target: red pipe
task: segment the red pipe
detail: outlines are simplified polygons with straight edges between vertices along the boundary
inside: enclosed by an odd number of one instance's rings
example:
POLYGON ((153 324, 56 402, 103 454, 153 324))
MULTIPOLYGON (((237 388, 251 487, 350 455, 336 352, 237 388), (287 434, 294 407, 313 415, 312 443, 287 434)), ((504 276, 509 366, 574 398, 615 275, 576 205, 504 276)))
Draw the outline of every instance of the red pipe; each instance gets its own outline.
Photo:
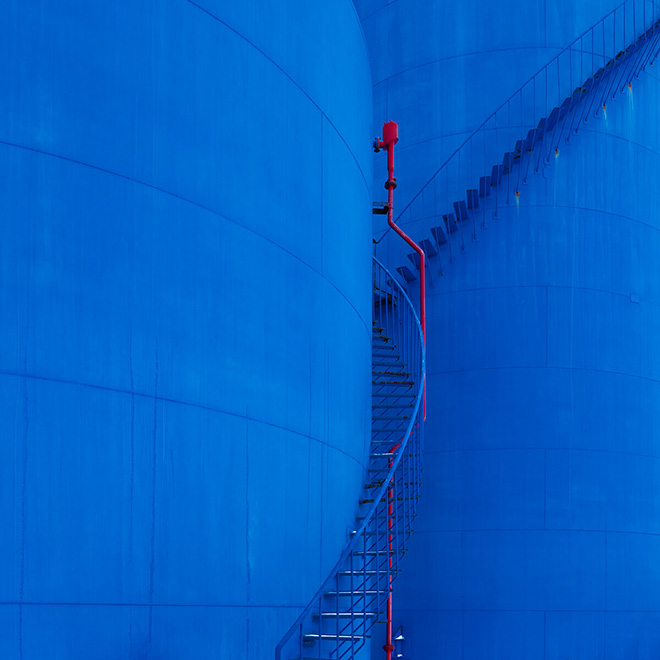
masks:
MULTIPOLYGON (((381 149, 387 149, 387 157, 388 179, 385 184, 388 194, 388 225, 411 247, 416 251, 420 259, 420 321, 425 345, 426 332, 425 289, 425 254, 422 248, 418 245, 399 227, 393 221, 393 192, 397 185, 394 175, 394 147, 398 140, 398 123, 391 121, 383 124, 383 138, 375 138, 374 149, 377 153, 381 149)), ((426 418, 426 380, 424 386, 424 421, 426 418)))
MULTIPOLYGON (((425 290, 425 252, 395 224, 393 218, 393 192, 397 184, 394 175, 394 147, 398 140, 398 123, 391 121, 383 124, 383 138, 375 138, 374 149, 377 153, 381 149, 387 149, 387 157, 388 179, 385 184, 388 194, 388 225, 411 247, 416 251, 420 259, 420 321, 422 329, 424 344, 426 335, 425 290)), ((392 643, 392 576, 390 572, 387 606, 387 617, 386 642, 383 648, 386 653, 386 660, 391 660, 394 647, 392 643)), ((392 555, 393 551, 392 536, 394 505, 393 506, 394 491, 392 485, 388 491, 388 526, 389 568, 393 567, 392 555)), ((424 382, 424 420, 426 417, 426 382, 424 382)), ((400 445, 396 444, 389 450, 393 454, 400 445)), ((393 462, 391 459, 388 467, 392 467, 393 462)))
MULTIPOLYGON (((388 588, 387 613, 386 643, 383 647, 386 653, 386 660, 391 660, 394 647, 392 643, 392 575, 390 572, 388 588)), ((389 502, 388 507, 388 536, 389 560, 388 560, 390 571, 393 567, 393 562, 392 558, 393 552, 393 533, 392 535, 394 507, 393 503, 394 493, 393 484, 388 491, 388 498, 389 502)), ((400 443, 391 447, 388 453, 393 454, 400 447, 400 443)), ((389 469, 393 464, 393 457, 389 462, 389 469)), ((395 481, 392 478, 391 485, 395 481)))

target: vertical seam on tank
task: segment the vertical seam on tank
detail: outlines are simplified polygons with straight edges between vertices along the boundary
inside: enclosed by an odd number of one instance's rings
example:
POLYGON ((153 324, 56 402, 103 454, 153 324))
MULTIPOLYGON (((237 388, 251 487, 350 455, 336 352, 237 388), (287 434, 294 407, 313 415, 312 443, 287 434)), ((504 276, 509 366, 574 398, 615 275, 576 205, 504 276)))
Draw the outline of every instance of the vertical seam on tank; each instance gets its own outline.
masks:
MULTIPOLYGON (((23 608, 25 576, 26 517, 27 476, 29 429, 29 413, 28 378, 23 381, 23 390, 22 413, 23 420, 21 482, 20 547, 19 588, 18 621, 18 635, 19 659, 23 660, 23 608)), ((27 260, 26 297, 24 332, 23 369, 27 374, 27 359, 30 324, 30 309, 29 286, 31 278, 32 263, 31 252, 28 252, 27 260)))
POLYGON ((544 449, 544 522, 543 527, 545 531, 547 528, 547 449, 544 449))
POLYGON ((151 504, 150 554, 149 577, 149 599, 148 636, 148 647, 149 653, 151 656, 152 627, 153 621, 153 602, 155 570, 155 533, 156 511, 156 462, 157 456, 156 447, 158 408, 158 390, 159 368, 158 339, 156 339, 155 354, 155 375, 154 390, 155 394, 154 401, 152 435, 152 481, 151 504))
MULTIPOLYGON (((129 498, 129 555, 128 559, 129 567, 129 575, 133 577, 133 528, 134 506, 134 473, 135 463, 134 440, 135 418, 135 399, 134 376, 132 358, 132 340, 133 336, 132 325, 132 318, 131 316, 129 327, 129 371, 131 387, 130 427, 130 435, 129 498)), ((133 647, 133 607, 129 608, 129 657, 133 657, 132 653, 133 647)))
MULTIPOLYGON (((319 553, 319 574, 324 575, 323 566, 323 546, 324 548, 323 540, 324 518, 325 494, 325 477, 326 455, 326 446, 323 444, 321 452, 320 479, 320 491, 321 495, 320 500, 320 521, 319 538, 321 551, 319 553)), ((326 425, 327 423, 327 417, 326 419, 326 425)))
POLYGON ((247 605, 246 610, 246 659, 249 658, 250 640, 251 582, 250 542, 249 540, 250 522, 249 491, 249 434, 248 411, 246 405, 245 437, 246 449, 246 470, 245 474, 246 484, 245 488, 246 502, 246 576, 247 586, 246 601, 247 605))
POLYGON ((608 573, 608 540, 609 534, 607 530, 605 532, 605 584, 604 591, 605 589, 604 598, 604 612, 607 612, 608 606, 608 582, 609 578, 608 573))
POLYGON ((386 84, 385 96, 386 108, 385 106, 386 114, 386 118, 389 117, 389 92, 390 94, 389 86, 390 78, 387 78, 385 82, 386 84))
POLYGON ((547 618, 547 610, 542 613, 544 614, 543 629, 543 656, 544 660, 545 660, 546 656, 546 640, 547 618))
MULTIPOLYGON (((18 634, 19 656, 20 660, 23 660, 23 609, 25 574, 26 515, 27 468, 28 456, 29 402, 28 401, 28 382, 26 378, 24 382, 22 409, 23 416, 22 451, 21 498, 21 521, 20 544, 19 593, 18 618, 18 634)), ((26 362, 27 348, 26 344, 24 363, 26 362)))
POLYGON ((545 364, 546 368, 549 368, 549 343, 550 323, 549 312, 550 314, 549 305, 549 293, 550 289, 549 285, 546 285, 546 330, 546 357, 545 364))
POLYGON ((320 205, 321 209, 321 239, 320 262, 320 271, 322 275, 324 272, 324 261, 323 261, 325 241, 324 223, 325 219, 324 206, 324 157, 325 135, 324 131, 325 127, 325 118, 322 112, 321 114, 321 138, 320 161, 320 167, 321 177, 320 181, 321 189, 320 205))

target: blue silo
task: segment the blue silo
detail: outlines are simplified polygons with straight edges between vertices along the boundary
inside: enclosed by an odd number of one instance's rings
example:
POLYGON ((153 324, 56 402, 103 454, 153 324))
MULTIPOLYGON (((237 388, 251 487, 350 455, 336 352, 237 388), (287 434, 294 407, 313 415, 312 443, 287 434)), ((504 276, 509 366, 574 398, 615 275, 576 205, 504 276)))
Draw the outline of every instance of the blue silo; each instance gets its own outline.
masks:
MULTIPOLYGON (((585 55, 566 67, 565 57, 549 80, 564 76, 588 100, 593 92, 596 69, 603 66, 599 91, 617 72, 616 99, 591 107, 578 134, 557 142, 556 154, 521 184, 511 184, 509 203, 502 199, 495 214, 494 192, 480 196, 481 175, 495 179, 490 168, 477 171, 470 187, 479 198, 456 231, 448 223, 457 197, 447 196, 469 167, 469 149, 451 161, 445 182, 430 185, 400 220, 415 240, 428 240, 436 255, 429 258, 427 316, 428 406, 424 483, 416 532, 395 595, 395 625, 403 625, 405 657, 456 659, 652 659, 660 654, 660 356, 656 337, 660 328, 660 221, 657 179, 660 172, 659 85, 656 62, 628 80, 617 59, 640 35, 660 14, 658 7, 648 3, 463 3, 356 0, 371 52, 376 128, 387 119, 401 123, 397 157, 397 206, 403 208, 452 152, 524 83, 593 24, 618 37, 617 46, 609 55, 591 31, 567 53, 585 55)), ((411 299, 417 297, 414 266, 388 234, 377 249, 388 266, 408 268, 411 299)), ((533 123, 513 120, 514 140, 502 137, 493 167, 506 162, 505 151, 515 157, 514 143, 549 115, 551 107, 539 108, 533 123)), ((482 132, 488 146, 498 131, 491 121, 482 132)), ((377 160, 374 181, 384 181, 385 164, 377 160)), ((522 165, 514 165, 502 179, 502 187, 522 165)), ((648 44, 657 50, 657 27, 648 44)), ((383 656, 379 644, 373 643, 374 658, 383 656)))
POLYGON ((372 97, 368 58, 360 23, 350 1, 288 0, 276 3, 229 3, 209 0, 166 2, 10 2, 0 8, 0 559, 0 656, 4 658, 267 658, 342 551, 359 492, 370 433, 372 97))

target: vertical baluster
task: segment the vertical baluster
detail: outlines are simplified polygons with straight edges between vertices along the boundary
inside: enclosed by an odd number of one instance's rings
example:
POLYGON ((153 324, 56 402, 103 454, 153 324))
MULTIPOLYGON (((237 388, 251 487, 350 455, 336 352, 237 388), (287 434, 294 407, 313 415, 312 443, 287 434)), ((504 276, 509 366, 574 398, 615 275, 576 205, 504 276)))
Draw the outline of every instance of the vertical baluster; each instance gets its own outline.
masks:
MULTIPOLYGON (((376 541, 375 548, 375 553, 373 563, 375 589, 378 595, 383 588, 383 582, 381 578, 381 541, 382 535, 380 516, 379 514, 381 509, 380 506, 376 506, 374 513, 374 525, 373 527, 376 541)), ((377 601, 375 611, 376 616, 380 616, 381 612, 380 601, 377 601)), ((365 581, 367 568, 366 557, 365 558, 365 581)))
POLYGON ((541 136, 537 136, 537 145, 538 155, 536 158, 535 172, 539 174, 542 155, 543 151, 547 146, 546 142, 547 128, 547 121, 550 114, 550 110, 548 98, 548 89, 549 65, 544 68, 545 83, 544 88, 544 99, 543 110, 546 121, 543 124, 543 132, 541 136))
POLYGON ((595 74, 596 69, 595 68, 595 42, 594 44, 595 38, 595 31, 593 28, 590 30, 591 36, 591 58, 592 62, 591 67, 592 77, 594 73, 595 74))
MULTIPOLYGON (((487 138, 486 140, 487 132, 485 125, 481 130, 483 138, 483 156, 484 172, 484 176, 489 176, 487 169, 488 165, 487 150, 487 138)), ((492 187, 492 180, 488 179, 489 183, 487 188, 485 185, 484 190, 484 197, 482 207, 483 211, 481 228, 486 228, 486 213, 487 201, 489 192, 488 188, 492 187)))
MULTIPOLYGON (((470 156, 468 175, 466 179, 466 191, 470 186, 469 180, 470 182, 474 175, 474 166, 473 153, 474 141, 471 136, 469 144, 470 156)), ((471 209, 472 223, 472 240, 475 241, 477 240, 476 220, 476 209, 471 209)))
POLYGON ((532 122, 530 128, 534 130, 532 134, 532 140, 531 144, 526 145, 529 153, 527 165, 523 179, 523 184, 527 184, 530 165, 534 157, 534 150, 537 140, 537 133, 534 124, 536 120, 536 76, 533 77, 532 84, 532 113, 531 118, 532 122))
MULTIPOLYGON (((569 47, 568 51, 569 55, 569 69, 570 73, 569 78, 569 89, 567 98, 561 102, 560 109, 566 101, 568 102, 566 108, 564 116, 561 120, 561 128, 554 144, 555 154, 556 156, 559 152, 559 147, 564 130, 566 126, 573 107, 574 99, 573 95, 572 56, 572 47, 569 47)), ((558 124, 560 119, 558 116, 558 124)))
POLYGON ((507 151, 506 153, 511 155, 506 157, 508 165, 508 169, 506 173, 507 177, 507 189, 506 204, 510 204, 510 191, 511 175, 512 161, 511 118, 511 101, 507 101, 507 136, 506 145, 507 151))
MULTIPOLYGON (((606 110, 606 106, 605 102, 609 92, 610 81, 613 74, 613 70, 616 65, 614 58, 607 59, 607 55, 604 67, 604 75, 606 79, 603 82, 603 92, 598 105, 594 114, 597 117, 601 109, 606 110)), ((613 26, 612 30, 613 38, 613 49, 616 55, 615 47, 616 33, 616 8, 612 13, 612 20, 613 26)), ((606 43, 604 40, 604 53, 606 56, 606 43)))
POLYGON ((449 248, 449 262, 453 264, 453 252, 452 229, 450 219, 450 215, 451 211, 449 209, 450 202, 449 197, 449 190, 448 173, 449 167, 445 166, 443 172, 445 193, 443 207, 447 209, 446 217, 447 217, 446 225, 447 231, 447 237, 449 248))
POLYGON ((642 45, 636 41, 632 46, 635 52, 629 55, 630 62, 624 83, 621 91, 624 92, 627 85, 630 90, 632 87, 632 81, 637 78, 646 50, 646 44, 642 45))
MULTIPOLYGON (((355 615, 356 611, 355 590, 356 590, 354 578, 355 573, 354 554, 353 552, 350 553, 349 572, 349 592, 350 604, 348 610, 350 614, 347 625, 342 628, 340 626, 340 634, 346 634, 350 628, 351 641, 350 646, 354 648, 355 642, 355 615)), ((363 552, 366 552, 366 545, 365 532, 363 529, 361 543, 362 541, 363 552)), ((366 555, 364 553, 363 558, 363 562, 366 555)), ((337 616, 337 620, 339 620, 339 616, 337 616)))
POLYGON ((299 627, 298 639, 299 641, 299 657, 302 658, 303 656, 303 627, 302 622, 299 627))
MULTIPOLYGON (((596 79, 596 71, 593 72, 593 82, 589 100, 585 107, 585 108, 581 122, 587 123, 590 116, 596 100, 598 96, 598 89, 602 87, 605 75, 603 69, 603 73, 596 79)), ((603 39, 605 35, 604 28, 606 18, 602 20, 603 32, 603 39)), ((605 43, 603 40, 603 67, 605 60, 604 51, 605 47, 605 43)), ((598 106, 595 111, 598 112, 598 106)), ((592 33, 596 31, 593 29, 592 33)))
MULTIPOLYGON (((647 64, 649 57, 649 44, 647 30, 644 22, 643 41, 644 41, 643 45, 638 45, 635 57, 635 65, 630 79, 638 79, 640 74, 647 64)), ((644 9, 646 5, 643 3, 644 9)))
POLYGON ((519 92, 520 98, 520 161, 518 165, 518 170, 515 195, 517 204, 519 202, 520 192, 520 181, 522 169, 523 168, 524 156, 526 150, 525 139, 525 128, 523 112, 523 97, 524 85, 519 92))
POLYGON ((645 48, 646 52, 641 65, 637 73, 637 78, 642 70, 651 63, 652 66, 652 60, 660 32, 656 29, 655 18, 655 1, 652 5, 653 11, 651 33, 652 34, 650 43, 645 48))
MULTIPOLYGON (((335 619, 335 633, 336 639, 334 640, 334 644, 335 648, 334 653, 338 654, 339 650, 339 645, 340 623, 338 615, 335 619)), ((341 609, 339 604, 340 602, 340 586, 339 575, 337 574, 334 581, 335 585, 336 601, 336 610, 338 613, 341 609)), ((319 660, 321 660, 322 656, 319 647, 319 660)), ((329 643, 332 640, 328 640, 329 643)), ((321 644, 318 645, 321 647, 321 644)))
MULTIPOLYGON (((496 160, 496 173, 495 184, 491 179, 491 186, 495 185, 495 210, 493 215, 494 219, 498 217, 499 203, 499 187, 500 189, 499 181, 500 167, 496 160)), ((499 143, 498 136, 499 138, 498 123, 498 112, 495 112, 494 117, 495 143, 495 157, 499 159, 499 143)))
MULTIPOLYGON (((458 166, 457 185, 458 195, 452 195, 451 203, 453 203, 457 198, 460 202, 460 191, 462 187, 461 168, 462 154, 462 150, 459 150, 457 156, 458 166)), ((463 229, 463 222, 458 216, 458 211, 456 214, 456 219, 460 234, 461 242, 461 251, 464 252, 466 251, 463 229)))
MULTIPOLYGON (((556 60, 557 62, 557 104, 557 108, 561 108, 561 94, 560 61, 560 56, 558 56, 556 60)), ((554 148, 557 126, 559 123, 559 116, 557 116, 553 130, 552 138, 550 142, 547 158, 547 163, 550 163, 551 154, 554 148)))

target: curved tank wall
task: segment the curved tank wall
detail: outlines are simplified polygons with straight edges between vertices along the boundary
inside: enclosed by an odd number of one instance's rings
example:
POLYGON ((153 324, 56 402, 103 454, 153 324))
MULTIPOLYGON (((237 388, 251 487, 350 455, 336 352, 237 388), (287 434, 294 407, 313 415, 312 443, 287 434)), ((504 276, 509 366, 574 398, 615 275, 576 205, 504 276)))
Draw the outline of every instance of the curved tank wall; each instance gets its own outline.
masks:
POLYGON ((3 2, 0 17, 0 415, 0 653, 3 658, 265 658, 337 560, 354 514, 369 436, 370 305, 371 81, 363 34, 352 4, 294 0, 276 3, 227 3, 216 0, 98 3, 93 2, 3 2))
MULTIPOLYGON (((395 626, 404 625, 405 656, 472 659, 653 659, 660 653, 660 359, 657 336, 660 325, 660 221, 657 179, 660 172, 659 77, 654 70, 643 74, 630 93, 608 105, 607 119, 593 120, 544 174, 532 178, 523 190, 520 208, 508 207, 449 266, 445 253, 444 277, 440 277, 437 257, 430 264, 433 281, 427 304, 428 406, 424 484, 414 538, 395 589, 395 626)), ((547 44, 565 45, 614 6, 610 3, 546 5, 479 5, 464 14, 463 6, 400 0, 379 10, 375 4, 358 2, 374 65, 376 127, 386 119, 399 121, 401 142, 397 146, 398 205, 441 163, 437 156, 462 121, 474 128, 528 77, 522 59, 547 61, 554 53, 547 44), (463 72, 450 87, 433 60, 445 42, 455 49, 446 59, 479 51, 481 66, 463 72), (423 95, 442 115, 414 111, 423 95), (497 57, 517 63, 495 72, 488 68, 497 57), (529 16, 526 26, 510 20, 518 10, 529 16), (454 11, 454 22, 434 21, 433 16, 454 11), (406 54, 419 60, 404 66, 400 58, 406 54), (466 118, 452 111, 455 106, 467 110, 466 118), (507 44, 507 52, 490 52, 507 44), (385 49, 383 31, 391 38, 385 49), (417 183, 406 188, 409 175, 417 183)), ((374 179, 382 185, 384 166, 377 161, 374 179)), ((380 644, 374 643, 374 658, 381 656, 380 644)))

